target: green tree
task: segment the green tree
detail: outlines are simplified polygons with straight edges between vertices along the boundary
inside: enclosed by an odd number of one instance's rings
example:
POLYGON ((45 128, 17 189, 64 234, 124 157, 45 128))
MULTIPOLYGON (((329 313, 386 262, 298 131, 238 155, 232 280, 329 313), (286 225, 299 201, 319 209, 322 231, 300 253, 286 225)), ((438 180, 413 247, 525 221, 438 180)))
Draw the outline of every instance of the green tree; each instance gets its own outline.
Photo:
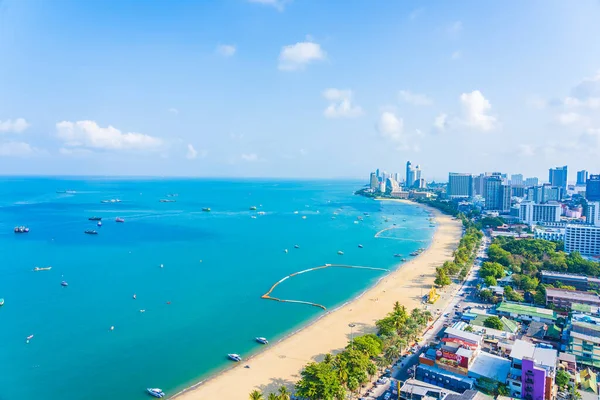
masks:
POLYGON ((464 329, 465 332, 474 332, 474 330, 471 325, 467 325, 464 329))
POLYGON ((483 278, 491 276, 497 279, 504 278, 505 274, 504 266, 502 264, 495 262, 484 262, 481 267, 479 271, 479 276, 483 278))
POLYGON ((400 350, 398 347, 394 346, 390 346, 385 350, 384 357, 387 363, 387 365, 391 365, 394 361, 400 357, 400 350))
POLYGON ((300 397, 313 400, 327 400, 342 399, 345 395, 345 391, 343 386, 339 380, 333 366, 322 363, 313 363, 308 364, 301 372, 301 378, 296 384, 296 394, 300 397))
POLYGON ((278 400, 291 400, 291 393, 287 387, 285 386, 281 386, 278 391, 278 400))
POLYGON ((497 282, 494 276, 486 276, 484 280, 484 283, 488 286, 496 286, 497 284, 497 282))
POLYGON ((436 277, 434 281, 435 284, 442 287, 446 286, 451 284, 451 280, 448 276, 446 272, 443 268, 438 267, 436 270, 436 277))
POLYGON ((505 296, 507 300, 517 302, 523 302, 524 300, 523 296, 520 294, 514 291, 511 286, 506 286, 504 289, 504 296, 505 296))
POLYGON ((563 370, 558 370, 556 374, 555 381, 555 382, 559 387, 560 388, 565 388, 569 382, 570 380, 570 374, 567 372, 563 370))
POLYGON ((376 364, 372 363, 369 363, 367 366, 367 374, 369 375, 369 379, 372 380, 372 378, 376 373, 377 375, 377 368, 376 364))
POLYGON ((354 337, 352 345, 348 344, 347 348, 351 348, 351 346, 360 351, 366 354, 370 357, 374 357, 378 355, 382 352, 383 342, 381 338, 374 334, 368 334, 356 337, 354 337))
POLYGON ((484 289, 479 292, 479 296, 483 301, 487 302, 491 302, 494 297, 493 293, 489 290, 488 289, 484 289))
POLYGON ((483 323, 485 327, 487 327, 498 330, 503 330, 503 324, 501 320, 496 316, 491 316, 487 318, 486 318, 483 323))
POLYGON ((355 393, 360 386, 360 384, 357 378, 355 377, 351 377, 348 382, 347 386, 351 393, 355 393))
POLYGON ((253 390, 250 394, 249 396, 250 400, 263 400, 263 396, 261 392, 257 390, 253 390))
POLYGON ((497 396, 508 396, 510 393, 509 389, 507 385, 503 383, 499 383, 497 387, 496 388, 495 392, 497 396))
POLYGON ((270 393, 267 398, 267 400, 279 400, 279 397, 274 393, 270 393))
POLYGON ((330 365, 332 364, 334 359, 332 355, 329 353, 328 353, 324 356, 323 363, 330 365))

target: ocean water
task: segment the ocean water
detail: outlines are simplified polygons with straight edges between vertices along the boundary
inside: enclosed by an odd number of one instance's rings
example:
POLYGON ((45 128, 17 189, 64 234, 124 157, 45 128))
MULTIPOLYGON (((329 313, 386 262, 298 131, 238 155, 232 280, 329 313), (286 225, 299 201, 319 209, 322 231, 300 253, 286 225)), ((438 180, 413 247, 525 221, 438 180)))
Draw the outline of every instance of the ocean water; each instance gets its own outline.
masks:
MULTIPOLYGON (((0 310, 0 400, 52 398, 69 399, 145 399, 145 387, 161 387, 168 396, 231 365, 225 354, 234 352, 246 357, 261 348, 253 339, 263 335, 273 342, 325 313, 322 309, 300 304, 282 303, 259 298, 277 281, 292 272, 331 263, 394 269, 400 261, 394 254, 405 254, 429 245, 434 229, 429 225, 428 214, 416 206, 375 201, 352 194, 363 183, 350 181, 216 180, 134 179, 1 178, 0 183, 0 296, 6 303, 0 310), (26 225, 32 230, 27 234, 13 234, 15 225, 26 225), (92 216, 102 217, 103 227, 87 219, 92 216), (32 272, 35 267, 53 266, 51 271, 32 272), (120 198, 120 203, 102 204, 101 200, 120 198), (85 229, 97 229, 99 235, 84 235, 85 229), (171 204, 158 202, 165 198, 177 200, 171 204), (125 223, 115 223, 115 217, 125 218, 125 223), (376 232, 393 227, 377 237, 376 232), (71 189, 75 194, 56 192, 71 189), (28 345, 25 337, 35 335, 28 345), (69 287, 60 286, 64 279, 69 287)), ((331 268, 290 278, 276 288, 271 296, 315 302, 332 309, 364 291, 387 272, 331 268)))

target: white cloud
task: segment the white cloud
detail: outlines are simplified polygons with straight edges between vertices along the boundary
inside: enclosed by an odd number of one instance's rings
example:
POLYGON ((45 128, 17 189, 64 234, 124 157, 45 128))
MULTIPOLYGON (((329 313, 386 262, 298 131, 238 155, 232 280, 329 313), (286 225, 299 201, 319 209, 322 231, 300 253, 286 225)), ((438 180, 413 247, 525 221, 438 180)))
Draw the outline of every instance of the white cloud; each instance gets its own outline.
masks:
POLYGON ((419 106, 425 106, 432 105, 433 103, 432 99, 428 98, 427 96, 423 94, 413 93, 407 90, 400 90, 399 95, 400 99, 405 102, 408 103, 419 106))
POLYGON ((306 41, 308 42, 301 42, 291 45, 284 46, 281 51, 279 57, 279 63, 278 68, 285 71, 302 70, 311 62, 323 60, 326 58, 326 54, 322 49, 320 45, 316 43, 306 41))
POLYGON ((453 60, 457 60, 460 59, 462 55, 460 51, 454 51, 451 56, 452 61, 453 60))
POLYGON ((488 114, 491 109, 491 104, 478 89, 470 93, 464 93, 459 97, 462 105, 463 114, 461 122, 467 126, 477 130, 486 131, 494 129, 497 125, 497 118, 488 114))
POLYGON ((564 101, 564 105, 569 108, 581 108, 600 109, 600 97, 588 97, 582 100, 575 97, 566 97, 564 101))
POLYGON ((307 155, 309 153, 306 150, 301 148, 299 151, 300 155, 303 156, 307 155))
POLYGON ((584 79, 577 85, 572 89, 572 93, 573 97, 580 99, 585 99, 591 97, 600 97, 600 70, 593 77, 584 79))
POLYGON ((14 120, 10 119, 5 121, 0 121, 0 133, 5 132, 20 133, 27 129, 31 125, 23 118, 18 118, 14 120))
POLYGON ((176 108, 170 108, 169 107, 168 112, 175 115, 179 114, 179 110, 176 108))
POLYGON ((363 114, 362 107, 352 104, 352 90, 343 90, 332 88, 324 90, 322 96, 330 102, 329 106, 324 111, 324 115, 329 118, 350 118, 359 116, 363 114))
POLYGON ((462 22, 460 21, 455 21, 455 22, 451 24, 448 28, 448 33, 453 34, 457 34, 462 31, 463 27, 462 22))
POLYGON ((241 156, 241 159, 247 162, 255 162, 259 160, 259 158, 257 154, 255 153, 250 153, 246 154, 242 154, 241 156))
POLYGON ((435 118, 434 123, 434 128, 435 128, 440 131, 444 131, 449 128, 448 114, 442 113, 435 118))
POLYGON ((110 150, 152 150, 160 148, 163 143, 161 139, 144 134, 131 132, 123 133, 119 130, 111 126, 105 128, 101 127, 94 121, 85 120, 73 122, 67 121, 63 121, 56 124, 57 133, 57 137, 64 142, 64 145, 68 147, 77 147, 110 150))
POLYGON ((560 124, 565 125, 571 125, 579 122, 582 120, 582 116, 580 114, 573 112, 567 112, 569 113, 564 113, 560 114, 557 116, 557 120, 560 124))
POLYGON ((5 143, 0 143, 0 156, 5 157, 24 157, 33 155, 39 151, 32 147, 26 142, 7 142, 5 143))
POLYGON ((236 52, 236 46, 232 45, 218 45, 216 50, 217 54, 218 54, 225 57, 229 57, 233 56, 236 52))
POLYGON ((275 8, 279 11, 283 11, 285 7, 285 4, 291 2, 291 0, 248 0, 249 2, 271 6, 275 8))
POLYGON ((85 156, 89 155, 94 153, 93 152, 87 149, 79 148, 65 148, 63 147, 59 149, 59 154, 66 156, 85 156))
POLYGON ((394 113, 390 112, 383 112, 381 115, 377 125, 378 130, 383 137, 394 142, 401 142, 403 139, 402 135, 404 122, 402 118, 398 118, 394 113))
POLYGON ((195 149, 192 144, 188 144, 187 147, 187 151, 186 158, 190 159, 194 159, 198 156, 198 152, 195 149))

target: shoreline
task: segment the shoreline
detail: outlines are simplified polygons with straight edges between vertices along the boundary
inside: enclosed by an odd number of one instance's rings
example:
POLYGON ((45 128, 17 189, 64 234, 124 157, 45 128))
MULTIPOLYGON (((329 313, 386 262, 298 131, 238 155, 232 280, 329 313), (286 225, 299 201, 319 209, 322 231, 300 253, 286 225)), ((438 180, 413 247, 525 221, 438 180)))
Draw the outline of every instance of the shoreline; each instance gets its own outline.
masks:
MULTIPOLYGON (((392 308, 394 302, 398 301, 409 309, 420 307, 422 296, 432 286, 435 275, 435 268, 452 257, 452 253, 456 248, 462 234, 461 223, 433 208, 422 204, 400 199, 388 199, 376 198, 377 201, 390 201, 408 204, 423 208, 432 213, 436 221, 436 229, 428 247, 422 254, 408 261, 398 264, 387 274, 353 298, 317 317, 236 365, 232 366, 186 388, 170 397, 171 399, 186 400, 234 398, 246 398, 252 390, 257 389, 266 393, 275 392, 280 385, 292 386, 299 378, 302 368, 311 361, 320 361, 326 353, 337 353, 346 346, 350 337, 349 323, 355 323, 354 335, 375 332, 375 321, 385 316, 392 308), (242 368, 247 362, 252 368, 242 368)), ((436 303, 433 307, 439 308, 441 303, 436 303)))

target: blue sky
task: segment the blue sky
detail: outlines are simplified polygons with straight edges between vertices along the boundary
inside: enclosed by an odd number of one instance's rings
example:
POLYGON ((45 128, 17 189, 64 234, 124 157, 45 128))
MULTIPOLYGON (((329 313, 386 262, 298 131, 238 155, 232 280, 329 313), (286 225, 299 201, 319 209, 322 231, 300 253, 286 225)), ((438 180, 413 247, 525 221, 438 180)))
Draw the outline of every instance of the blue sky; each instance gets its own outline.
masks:
POLYGON ((596 0, 566 1, 464 1, 316 0, 96 1, 62 0, 54 2, 27 0, 0 0, 0 174, 173 175, 197 176, 360 177, 377 168, 401 172, 407 159, 421 166, 427 179, 444 179, 449 171, 467 172, 498 171, 546 177, 548 167, 568 164, 574 181, 576 168, 599 172, 600 130, 600 53, 598 49, 600 2, 596 0))

